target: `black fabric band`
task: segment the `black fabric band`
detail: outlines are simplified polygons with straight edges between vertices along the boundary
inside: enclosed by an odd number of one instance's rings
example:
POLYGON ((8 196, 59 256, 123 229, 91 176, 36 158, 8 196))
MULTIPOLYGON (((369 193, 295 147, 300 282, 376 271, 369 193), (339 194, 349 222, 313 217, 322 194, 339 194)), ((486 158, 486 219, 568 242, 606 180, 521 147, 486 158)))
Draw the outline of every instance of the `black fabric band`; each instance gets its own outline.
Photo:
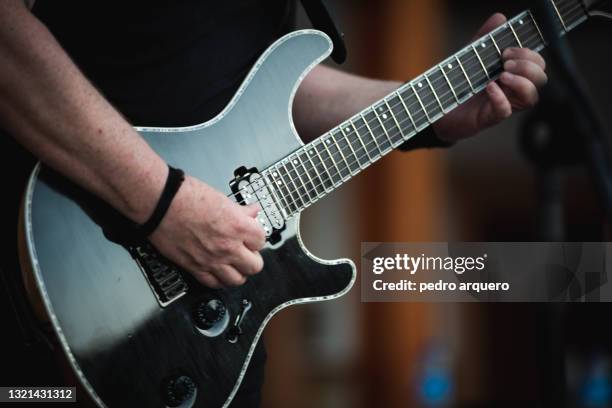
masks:
POLYGON ((136 236, 146 238, 158 227, 166 213, 172 201, 184 180, 184 171, 168 166, 169 170, 167 179, 163 190, 155 208, 149 219, 144 223, 136 227, 134 232, 136 236))
POLYGON ((401 151, 410 151, 419 148, 444 148, 449 147, 454 145, 454 143, 445 141, 439 138, 435 132, 435 130, 430 126, 400 145, 397 149, 401 151))

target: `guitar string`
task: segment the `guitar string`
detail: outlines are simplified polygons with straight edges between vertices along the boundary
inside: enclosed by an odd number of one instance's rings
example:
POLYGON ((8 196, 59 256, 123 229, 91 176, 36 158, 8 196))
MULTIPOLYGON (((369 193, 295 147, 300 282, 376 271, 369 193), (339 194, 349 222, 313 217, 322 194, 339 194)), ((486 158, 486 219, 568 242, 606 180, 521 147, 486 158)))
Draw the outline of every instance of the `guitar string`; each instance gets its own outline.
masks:
MULTIPOLYGON (((361 166, 358 160, 369 156, 370 151, 367 149, 357 148, 357 151, 366 153, 367 154, 354 155, 350 155, 348 160, 346 160, 346 165, 340 161, 339 171, 334 170, 334 167, 338 167, 338 163, 333 160, 339 157, 340 151, 338 150, 322 161, 319 158, 319 162, 323 165, 322 169, 318 164, 317 166, 311 158, 307 159, 312 162, 312 166, 303 165, 304 162, 300 161, 305 171, 297 170, 296 169, 295 165, 292 171, 285 168, 285 172, 291 177, 290 181, 296 186, 301 183, 295 183, 296 177, 290 173, 294 173, 304 186, 304 188, 298 187, 291 189, 291 187, 285 188, 286 192, 276 190, 280 193, 287 203, 293 204, 296 209, 303 207, 297 203, 293 196, 296 192, 298 197, 304 204, 309 204, 314 201, 309 199, 310 203, 306 202, 305 198, 311 199, 311 192, 318 193, 317 188, 322 186, 325 190, 327 192, 324 179, 328 179, 332 184, 332 188, 337 184, 333 182, 333 176, 340 176, 342 179, 342 169, 352 176, 351 165, 357 164, 361 171, 361 166), (328 177, 315 176, 313 173, 308 171, 307 167, 310 169, 320 169, 322 174, 328 173, 328 177), (315 182, 309 181, 304 182, 302 179, 304 175, 308 176, 311 175, 315 178, 315 182), (335 166, 329 166, 331 165, 325 166, 326 162, 332 162, 335 166), (317 179, 321 179, 319 183, 317 179)), ((491 64, 485 64, 488 72, 500 64, 499 55, 496 51, 487 55, 483 53, 484 54, 479 54, 486 59, 495 56, 496 60, 491 64)), ((468 72, 472 73, 472 68, 477 68, 480 63, 475 55, 465 61, 464 66, 468 72), (468 61, 474 61, 476 64, 469 64, 468 61)), ((461 94, 466 91, 467 91, 469 95, 471 89, 464 76, 458 72, 458 76, 452 77, 453 80, 464 77, 465 85, 466 86, 454 88, 456 93, 461 94)), ((377 142, 382 140, 383 145, 389 142, 389 147, 394 145, 383 135, 379 138, 374 134, 372 134, 373 139, 378 141, 371 140, 373 141, 365 143, 366 148, 370 145, 374 147, 377 142)), ((508 31, 504 31, 502 35, 509 34, 504 37, 503 36, 498 38, 498 42, 503 42, 514 35, 508 31)), ((427 110, 433 106, 439 106, 437 101, 433 99, 433 95, 429 95, 433 100, 424 106, 427 110)), ((412 117, 418 123, 427 116, 424 110, 420 117, 416 115, 412 117)), ((368 123, 375 123, 378 125, 373 125, 370 127, 372 131, 381 129, 384 127, 379 125, 377 120, 368 123)), ((529 38, 522 40, 526 43, 530 42, 532 39, 537 38, 537 32, 534 32, 529 38)), ((452 96, 452 92, 450 90, 437 96, 442 99, 447 96, 452 96)), ((387 132, 389 135, 389 139, 393 140, 393 137, 399 136, 402 131, 398 128, 401 132, 396 132, 391 135, 387 132)), ((300 151, 291 154, 287 157, 297 156, 300 152, 307 156, 304 150, 300 149, 300 151)), ((409 109, 415 107, 420 103, 418 101, 409 105, 409 109)), ((438 81, 444 83, 445 81, 443 76, 439 76, 438 81)), ((408 122, 409 118, 406 118, 398 123, 402 124, 408 122)), ((393 108, 401 105, 401 102, 389 107, 393 110, 393 108)), ((363 129, 368 126, 364 125, 356 128, 356 130, 363 129)), ((264 189, 266 187, 262 187, 250 193, 255 193, 260 190, 264 189)), ((350 142, 349 140, 345 140, 346 144, 343 148, 344 150, 350 142)), ((320 198, 321 194, 316 194, 314 198, 320 198)), ((381 156, 389 152, 387 151, 382 151, 381 156)), ((434 81, 433 80, 432 85, 439 83, 434 81)), ((324 143, 319 140, 315 140, 315 142, 324 143)), ((287 210, 293 213, 290 207, 287 210)), ((480 67, 479 71, 482 71, 482 67, 480 67)), ((289 184, 285 182, 285 187, 289 184)), ((339 144, 336 141, 336 143, 339 148, 339 144)), ((312 180, 310 176, 308 180, 312 180)), ((331 132, 329 137, 332 137, 331 132)), ((452 102, 451 105, 455 103, 456 102, 452 102)), ((403 141, 403 136, 401 140, 403 141)))
MULTIPOLYGON (((285 168, 286 174, 290 176, 290 181, 296 188, 292 189, 286 182, 285 185, 289 188, 285 188, 286 192, 280 191, 277 188, 275 192, 280 194, 282 199, 284 199, 287 204, 292 204, 296 209, 292 211, 291 206, 285 208, 291 215, 291 216, 301 208, 304 208, 326 194, 327 190, 323 177, 313 175, 315 181, 313 182, 309 172, 304 164, 300 161, 305 171, 296 170, 296 167, 289 171, 285 168), (317 191, 317 187, 322 187, 325 189, 325 193, 321 194, 317 191), (310 181, 304 181, 302 176, 307 175, 310 181), (310 199, 313 192, 315 193, 315 199, 310 199), (297 201, 299 199, 304 205, 299 205, 297 201), (294 199, 294 193, 297 194, 298 199, 294 199), (294 182, 297 178, 301 182, 299 183, 294 182), (301 183, 303 187, 297 187, 301 183), (292 172, 298 177, 291 175, 292 172), (304 199, 308 197, 308 201, 304 199)), ((323 168, 321 171, 324 175, 324 168, 329 175, 329 179, 332 183, 332 187, 336 187, 343 183, 346 180, 341 180, 340 183, 334 183, 333 180, 332 174, 342 177, 341 170, 347 171, 348 175, 353 176, 351 165, 357 164, 360 168, 355 170, 361 170, 361 166, 359 163, 359 159, 366 157, 368 154, 366 148, 366 155, 361 154, 360 156, 354 155, 349 156, 349 160, 345 159, 346 165, 342 164, 342 161, 340 161, 341 166, 339 168, 337 162, 334 162, 334 158, 339 156, 340 150, 338 149, 337 151, 330 155, 329 159, 322 160, 323 168), (326 167, 324 161, 332 161, 339 171, 332 170, 334 166, 326 167), (332 172, 328 171, 331 167, 332 172)), ((491 65, 487 64, 487 71, 495 67, 501 62, 497 59, 499 55, 496 51, 484 57, 495 56, 497 60, 491 65)), ((472 68, 477 67, 480 62, 477 62, 478 58, 474 55, 472 58, 476 63, 472 65, 467 63, 470 59, 466 60, 466 64, 464 64, 470 73, 472 68)), ((500 43, 513 36, 509 31, 505 31, 501 35, 508 34, 505 38, 503 37, 497 38, 500 43)), ((471 94, 469 85, 466 83, 464 88, 459 88, 457 92, 461 93, 467 90, 471 94)), ((420 120, 427 116, 424 110, 422 116, 414 116, 415 122, 420 120)), ((533 38, 537 38, 537 35, 532 35, 528 38, 522 40, 526 43, 530 42, 533 38)), ((386 144, 387 140, 382 134, 381 138, 377 138, 375 134, 372 134, 373 138, 379 140, 383 140, 386 144)), ((433 100, 430 104, 424 106, 427 108, 436 105, 437 101, 433 100)), ((267 187, 265 185, 250 193, 255 193, 267 187)), ((400 132, 389 136, 390 139, 401 134, 401 129, 400 132)), ((443 96, 451 96, 452 90, 442 95, 443 96)), ((315 168, 320 168, 320 166, 316 166, 313 161, 311 169, 315 168)), ((374 126, 372 130, 377 129, 377 130, 382 128, 382 126, 374 126)), ((287 157, 296 156, 300 152, 295 152, 287 157)), ((393 149, 388 149, 388 151, 383 151, 380 157, 393 149)), ((461 73, 457 76, 452 79, 462 78, 461 73)), ((410 107, 417 106, 418 102, 414 102, 410 107)), ((373 141, 368 143, 369 145, 373 145, 377 142, 373 141)), ((400 121, 400 124, 408 121, 408 119, 400 121)), ((400 102, 393 107, 401 105, 400 102)), ((338 143, 336 141, 336 146, 340 147, 338 143)), ((389 147, 394 146, 390 142, 389 147)), ((346 140, 347 145, 351 142, 346 140)), ((361 126, 360 128, 364 128, 366 126, 361 126)), ((300 151, 304 152, 301 148, 300 151)))
MULTIPOLYGON (((292 194, 297 193, 299 200, 303 203, 307 205, 311 204, 318 199, 327 194, 327 188, 325 181, 331 182, 331 187, 335 188, 345 181, 341 179, 339 183, 334 183, 332 174, 338 176, 342 179, 341 170, 344 170, 349 174, 347 175, 353 176, 352 169, 351 165, 358 164, 358 171, 362 170, 360 161, 358 160, 368 156, 368 160, 366 160, 366 164, 369 160, 369 154, 370 152, 367 148, 356 147, 356 150, 359 151, 363 150, 366 154, 365 155, 361 154, 358 156, 355 154, 353 154, 354 158, 350 156, 347 151, 347 155, 349 155, 350 163, 345 159, 348 165, 345 165, 340 162, 341 166, 341 169, 338 166, 338 163, 333 160, 339 156, 340 150, 338 150, 332 154, 330 154, 328 159, 320 160, 323 158, 319 156, 319 163, 324 166, 322 167, 314 163, 316 162, 301 148, 299 151, 288 156, 288 157, 295 156, 299 158, 298 154, 301 153, 308 156, 308 160, 306 160, 306 164, 310 161, 312 165, 304 165, 304 163, 301 159, 298 161, 304 169, 303 173, 301 170, 296 170, 296 167, 293 167, 293 171, 285 169, 286 174, 290 175, 290 180, 296 187, 295 177, 291 175, 291 171, 292 172, 297 175, 304 188, 298 187, 292 190, 289 188, 285 188, 286 192, 280 191, 278 190, 275 192, 280 193, 282 199, 288 204, 292 204, 296 208, 295 212, 296 211, 305 206, 298 205, 292 194), (309 181, 304 182, 301 177, 305 175, 308 176, 309 181), (329 167, 324 164, 328 161, 330 161, 335 165, 329 167), (316 187, 322 187, 325 191, 320 194, 316 187), (329 177, 324 177, 319 174, 318 170, 321 170, 321 174, 325 175, 326 172, 329 177), (313 191, 315 194, 315 200, 310 199, 313 191), (310 202, 308 202, 303 198, 308 198, 310 202), (306 197, 301 193, 306 192, 306 197), (334 170, 334 167, 337 167, 338 171, 334 170), (314 170, 317 174, 313 174, 312 170, 314 170)), ((379 140, 383 140, 382 145, 386 144, 389 138, 389 147, 394 148, 393 137, 397 136, 402 133, 399 127, 400 133, 395 132, 392 136, 387 132, 386 132, 387 138, 383 137, 381 134, 381 138, 376 137, 376 134, 371 134, 374 140, 364 145, 367 147, 368 144, 373 145, 379 140)), ((467 68, 467 71, 471 73, 471 69, 475 66, 478 67, 479 62, 478 57, 475 55, 467 59, 464 64, 464 68, 467 68), (474 61, 476 64, 473 65, 468 62, 474 61)), ((513 19, 503 26, 501 27, 506 29, 501 35, 503 36, 497 40, 502 43, 506 38, 502 37, 506 34, 510 39, 513 35, 506 25, 512 24, 513 19)), ((428 96, 432 99, 431 103, 425 105, 425 108, 442 105, 441 101, 434 100, 433 97, 436 96, 435 91, 433 94, 428 96)), ((487 73, 491 68, 495 68, 500 62, 499 60, 490 65, 486 64, 487 73)), ((441 74, 436 81, 435 78, 431 83, 432 85, 436 84, 440 82, 444 83, 444 79, 441 74)), ((453 92, 451 91, 441 94, 443 95, 437 94, 438 98, 443 98, 450 95, 453 92)), ((487 58, 491 57, 492 55, 498 57, 498 53, 492 53, 491 55, 487 55, 483 53, 484 54, 478 54, 482 57, 487 58)), ((467 89, 469 94, 470 86, 466 86, 465 88, 458 90, 459 94, 462 94, 467 89)), ((341 149, 344 149, 351 144, 347 137, 344 137, 346 145, 341 149)), ((532 20, 533 27, 527 26, 530 30, 535 29, 537 30, 537 24, 532 20)), ((537 35, 531 35, 527 40, 523 39, 526 44, 533 39, 537 35)), ((372 122, 365 120, 366 125, 356 128, 357 130, 365 128, 365 127, 372 122)), ((391 108, 390 113, 393 116, 393 108, 401 104, 399 103, 392 106, 388 106, 391 108)), ((423 116, 427 116, 426 111, 424 111, 422 116, 417 117, 417 121, 423 119, 423 116)), ((371 128, 378 130, 382 128, 384 129, 384 125, 379 126, 377 125, 371 128)), ((410 108, 416 106, 420 103, 418 101, 410 105, 410 108)), ((572 12, 576 10, 581 8, 579 4, 578 7, 572 7, 572 12)), ((285 209, 291 213, 294 213, 290 206, 285 209)), ((336 127, 335 129, 331 131, 329 137, 333 138, 333 131, 340 127, 336 127)), ((386 97, 380 105, 384 105, 388 97, 386 97)), ((266 187, 262 187, 254 191, 255 193, 266 187)), ((455 77, 451 78, 454 79, 461 78, 460 74, 455 77)), ((340 149, 340 146, 334 138, 334 142, 340 149)), ((519 29, 526 26, 520 26, 512 28, 519 29)), ((465 52, 469 52, 470 45, 466 47, 467 51, 465 52)), ((315 140, 313 146, 317 141, 320 143, 324 143, 319 140, 315 140)), ((381 155, 388 153, 387 151, 383 151, 381 155)), ((404 120, 399 123, 405 123, 408 120, 404 120)), ((431 86, 432 93, 435 87, 431 86)), ((413 86, 413 92, 416 93, 416 90, 413 86)), ((372 121, 377 124, 379 120, 372 121)), ((539 34, 538 31, 533 34, 539 34)), ((463 50, 457 53, 456 55, 462 52, 463 50)), ((466 54, 465 53, 461 55, 461 57, 466 54)), ((452 101, 451 105, 455 103, 452 101)), ((282 207, 285 207, 284 203, 282 207)), ((474 50, 475 53, 478 51, 474 50)), ((471 44, 472 46, 475 42, 471 44)), ((316 147, 313 148, 316 150, 316 147)), ((403 141, 403 137, 401 140, 403 141)), ((305 147, 309 145, 303 146, 305 147)))
MULTIPOLYGON (((457 82, 458 78, 460 83, 459 86, 453 88, 457 94, 462 95, 464 92, 471 93, 469 82, 465 79, 465 75, 458 69, 457 69, 450 74, 456 73, 456 76, 447 75, 452 82, 457 82)), ((478 68, 480 63, 475 54, 464 61, 463 65, 467 72, 471 73, 474 72, 474 68, 476 68, 477 72, 482 71, 482 67, 478 68)), ((388 141, 382 134, 380 138, 373 134, 372 135, 372 140, 366 143, 365 144, 366 149, 362 149, 368 154, 372 151, 376 151, 377 149, 378 142, 382 140, 383 145, 388 141), (366 147, 374 147, 375 149, 370 150, 366 147)), ((328 168, 338 167, 338 162, 334 159, 341 158, 340 148, 337 151, 329 154, 329 158, 325 159, 321 162, 326 170, 328 168), (330 163, 325 162, 330 162, 335 165, 330 167, 330 163), (324 165, 328 163, 328 167, 324 165)), ((381 129, 383 126, 378 125, 378 121, 371 122, 369 121, 363 121, 369 123, 356 127, 357 131, 366 129, 368 125, 375 123, 377 124, 371 126, 372 131, 381 129)), ((490 49, 491 53, 483 58, 489 58, 493 56, 497 59, 493 64, 487 67, 488 69, 495 68, 497 64, 500 64, 499 58, 499 54, 491 48, 490 49)), ((413 118, 417 124, 427 117, 425 111, 422 112, 418 111, 413 117, 413 118)), ((502 33, 498 40, 500 42, 504 42, 508 39, 512 39, 513 34, 509 30, 502 33)), ((344 170, 351 174, 350 168, 350 164, 354 164, 356 161, 351 158, 351 162, 344 165, 340 160, 341 169, 338 170, 344 170)), ((287 156, 284 160, 291 159, 291 157, 296 156, 301 152, 304 153, 304 147, 310 145, 310 143, 304 146, 297 151, 287 156)), ((299 191, 300 187, 293 190, 288 190, 289 194, 297 192, 302 201, 304 201, 304 195, 299 191)), ((415 101, 406 107, 411 110, 419 105, 419 101, 414 97, 415 101)), ((443 98, 449 96, 449 97, 453 95, 452 91, 450 90, 438 96, 443 98)), ((438 102, 434 99, 424 107, 427 109, 432 107, 438 102)), ((297 170, 292 170, 299 177, 306 175, 308 173, 297 170)), ((446 82, 442 74, 439 79, 431 84, 437 84, 446 82)), ((402 106, 401 101, 390 106, 391 109, 402 106)), ((312 142, 324 143, 320 140, 325 138, 325 135, 312 142)), ((295 177, 290 174, 292 171, 285 169, 285 172, 292 177, 295 177)), ((329 132, 331 137, 332 137, 331 133, 339 128, 338 126, 329 132)), ((251 193, 255 193, 264 188, 264 187, 259 188, 251 193)), ((399 123, 407 123, 406 118, 399 123)), ((334 172, 334 174, 341 176, 340 172, 334 172)), ((334 141, 338 147, 340 147, 338 143, 334 140, 334 141)), ((346 139, 347 145, 351 142, 346 139)), ((236 192, 230 195, 236 196, 236 192)), ((456 55, 462 52, 460 51, 454 55, 456 55)), ((365 157, 362 154, 360 158, 365 157)), ((384 150, 381 155, 385 154, 384 150)), ((530 37, 527 41, 531 41, 530 37)), ((393 135, 397 137, 397 133, 393 135)), ((313 189, 309 189, 307 193, 313 189)), ((292 200, 295 205, 295 200, 292 200)), ((369 110, 367 108, 363 111, 369 110)), ((297 185, 294 181, 293 184, 297 185)), ((504 26, 500 27, 504 29, 504 26)), ((416 90, 412 91, 416 93, 416 90)), ((359 147, 358 150, 362 150, 359 147)), ((466 55, 464 54, 460 56, 466 55)), ((432 99, 433 95, 431 95, 432 99)))

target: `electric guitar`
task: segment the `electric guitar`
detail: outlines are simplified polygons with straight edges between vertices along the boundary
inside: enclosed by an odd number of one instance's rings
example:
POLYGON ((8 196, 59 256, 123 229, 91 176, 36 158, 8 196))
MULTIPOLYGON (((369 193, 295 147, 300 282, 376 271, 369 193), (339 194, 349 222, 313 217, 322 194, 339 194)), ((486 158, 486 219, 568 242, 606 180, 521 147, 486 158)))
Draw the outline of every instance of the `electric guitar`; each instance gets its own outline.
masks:
MULTIPOLYGON (((144 138, 168 163, 208 183, 241 204, 259 202, 263 209, 257 217, 266 232, 267 244, 261 252, 265 263, 264 270, 237 288, 213 290, 196 283, 189 274, 171 263, 145 242, 123 242, 110 232, 119 216, 106 206, 41 164, 37 165, 28 183, 23 203, 21 233, 22 261, 34 301, 37 296, 75 374, 90 398, 99 406, 120 407, 227 407, 235 396, 264 327, 275 314, 288 306, 338 298, 348 292, 356 279, 355 265, 348 259, 328 261, 317 258, 304 247, 299 232, 300 213, 425 128, 471 98, 502 73, 502 51, 509 47, 526 47, 540 52, 547 43, 531 11, 524 12, 307 145, 302 144, 292 121, 292 103, 297 87, 308 71, 330 54, 333 45, 325 34, 312 30, 295 31, 279 39, 262 54, 226 108, 215 118, 201 125, 179 128, 137 128, 144 138)), ((550 0, 562 35, 588 19, 590 6, 579 0, 550 0)))

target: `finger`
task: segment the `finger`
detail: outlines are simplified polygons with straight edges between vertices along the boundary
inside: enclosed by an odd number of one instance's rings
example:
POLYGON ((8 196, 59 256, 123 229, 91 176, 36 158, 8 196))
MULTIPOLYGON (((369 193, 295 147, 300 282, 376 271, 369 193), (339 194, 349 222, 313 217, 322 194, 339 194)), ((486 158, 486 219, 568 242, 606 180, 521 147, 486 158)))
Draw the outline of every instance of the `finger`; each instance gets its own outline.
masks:
POLYGON ((527 60, 532 62, 538 65, 542 70, 546 70, 546 63, 543 57, 538 53, 532 50, 525 48, 507 48, 503 53, 503 60, 527 60))
POLYGON ((250 204, 245 206, 241 206, 242 209, 246 215, 252 218, 256 218, 258 214, 261 210, 261 206, 258 204, 250 204))
POLYGON ((249 250, 246 246, 243 246, 236 254, 234 258, 231 261, 232 264, 238 272, 244 275, 253 275, 261 271, 263 267, 263 259, 261 255, 257 252, 249 250))
POLYGON ((255 219, 247 219, 243 226, 243 235, 242 239, 247 248, 252 251, 259 251, 264 247, 266 238, 264 230, 260 223, 255 219))
POLYGON ((509 91, 513 93, 514 97, 516 97, 521 105, 528 107, 533 107, 538 102, 539 96, 535 84, 526 78, 506 72, 503 72, 500 78, 500 82, 507 87, 509 91))
POLYGON ((230 265, 223 264, 221 265, 216 265, 212 267, 212 271, 216 278, 222 283, 227 286, 238 286, 244 284, 246 281, 246 276, 237 271, 234 267, 230 265))
POLYGON ((512 107, 508 98, 500 87, 496 82, 491 82, 486 88, 486 92, 489 99, 489 112, 490 122, 493 123, 498 122, 511 116, 512 112, 512 107))
POLYGON ((478 31, 474 38, 474 40, 490 32, 494 29, 503 24, 506 23, 507 19, 504 15, 500 13, 496 13, 489 18, 478 31))
POLYGON ((504 63, 504 69, 508 72, 525 78, 534 83, 536 87, 540 87, 546 84, 548 80, 546 73, 542 70, 540 66, 535 63, 531 61, 525 60, 516 60, 512 59, 514 60, 509 60, 504 63))
POLYGON ((213 288, 218 288, 222 287, 222 285, 220 281, 210 272, 206 271, 201 271, 194 274, 197 280, 201 283, 208 287, 213 288))

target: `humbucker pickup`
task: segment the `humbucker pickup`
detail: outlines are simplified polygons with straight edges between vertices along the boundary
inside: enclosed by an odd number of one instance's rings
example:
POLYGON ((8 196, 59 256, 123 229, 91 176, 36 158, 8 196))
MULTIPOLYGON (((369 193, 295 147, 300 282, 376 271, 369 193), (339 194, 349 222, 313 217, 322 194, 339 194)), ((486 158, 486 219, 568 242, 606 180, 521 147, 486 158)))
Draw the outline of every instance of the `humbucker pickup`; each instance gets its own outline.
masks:
POLYGON ((161 307, 165 307, 185 294, 188 288, 187 284, 183 278, 179 268, 161 255, 158 251, 149 244, 145 244, 140 246, 130 248, 130 252, 137 262, 154 293, 161 307))

